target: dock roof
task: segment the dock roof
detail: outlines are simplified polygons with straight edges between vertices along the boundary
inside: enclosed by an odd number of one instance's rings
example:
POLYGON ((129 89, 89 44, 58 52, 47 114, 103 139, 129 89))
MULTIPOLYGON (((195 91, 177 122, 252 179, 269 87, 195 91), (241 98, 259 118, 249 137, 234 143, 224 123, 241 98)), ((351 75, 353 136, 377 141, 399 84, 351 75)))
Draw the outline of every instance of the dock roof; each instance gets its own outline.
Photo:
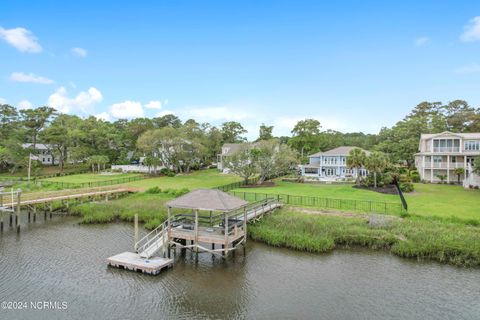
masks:
POLYGON ((237 209, 248 204, 248 202, 216 189, 198 189, 179 197, 166 203, 167 206, 173 208, 194 209, 210 211, 214 211, 225 212, 237 209))

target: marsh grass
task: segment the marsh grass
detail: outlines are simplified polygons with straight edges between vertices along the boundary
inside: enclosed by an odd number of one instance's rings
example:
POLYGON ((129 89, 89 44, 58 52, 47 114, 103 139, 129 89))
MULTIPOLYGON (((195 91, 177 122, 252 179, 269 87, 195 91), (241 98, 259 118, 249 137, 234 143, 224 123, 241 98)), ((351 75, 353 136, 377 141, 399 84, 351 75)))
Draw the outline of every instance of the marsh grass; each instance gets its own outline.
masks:
POLYGON ((105 223, 117 221, 121 221, 130 222, 134 220, 135 213, 139 215, 139 221, 145 223, 146 228, 151 229, 157 226, 167 218, 167 212, 165 207, 165 203, 174 197, 170 194, 164 193, 138 193, 120 199, 107 202, 95 202, 76 205, 71 208, 70 213, 82 217, 82 223, 88 224, 95 223, 105 223))
POLYGON ((285 247, 308 252, 328 252, 337 247, 353 247, 357 246, 370 248, 387 250, 401 257, 436 260, 440 262, 463 266, 480 266, 480 228, 463 224, 450 223, 433 219, 417 218, 397 219, 383 227, 369 227, 368 222, 368 216, 362 217, 347 217, 318 215, 290 212, 286 208, 266 217, 260 222, 249 227, 250 237, 274 246, 285 247))

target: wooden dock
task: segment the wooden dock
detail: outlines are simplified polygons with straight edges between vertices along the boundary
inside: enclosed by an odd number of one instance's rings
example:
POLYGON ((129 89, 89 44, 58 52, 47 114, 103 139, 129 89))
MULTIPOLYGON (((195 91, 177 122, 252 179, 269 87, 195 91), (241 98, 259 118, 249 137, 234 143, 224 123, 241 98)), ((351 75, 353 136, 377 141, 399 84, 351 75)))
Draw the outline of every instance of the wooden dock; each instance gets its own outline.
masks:
POLYGON ((107 259, 108 265, 114 267, 152 275, 158 275, 162 270, 173 266, 173 259, 158 257, 153 257, 148 259, 140 257, 140 255, 136 253, 128 252, 123 252, 123 253, 113 256, 107 259))
MULTIPOLYGON (((231 251, 235 250, 241 245, 245 246, 247 239, 247 223, 254 223, 267 214, 282 206, 281 202, 277 199, 266 199, 252 203, 244 202, 231 210, 213 214, 213 209, 203 209, 209 215, 200 215, 198 209, 192 209, 192 213, 183 212, 175 215, 171 215, 171 207, 168 207, 168 219, 137 242, 138 228, 138 217, 135 217, 135 253, 125 252, 107 259, 109 265, 125 269, 153 274, 158 274, 164 267, 172 265, 171 250, 188 249, 196 253, 206 252, 226 258, 231 251)), ((188 199, 183 203, 190 203, 188 199)), ((167 206, 173 203, 169 202, 167 206)))

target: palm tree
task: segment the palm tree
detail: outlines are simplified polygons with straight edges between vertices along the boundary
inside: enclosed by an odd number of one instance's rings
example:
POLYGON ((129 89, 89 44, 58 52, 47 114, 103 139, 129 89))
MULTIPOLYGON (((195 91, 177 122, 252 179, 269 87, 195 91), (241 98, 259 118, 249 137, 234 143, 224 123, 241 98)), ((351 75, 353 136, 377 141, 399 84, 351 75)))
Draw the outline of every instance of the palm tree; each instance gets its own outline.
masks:
POLYGON ((368 170, 374 174, 374 188, 377 188, 377 173, 381 173, 384 171, 388 164, 388 159, 386 155, 384 153, 380 152, 373 152, 366 158, 365 165, 368 170))
POLYGON ((455 167, 454 172, 457 176, 458 185, 459 183, 460 185, 460 181, 461 175, 465 173, 465 169, 463 168, 456 168, 455 167))
POLYGON ((364 167, 366 160, 366 154, 362 149, 358 148, 354 148, 349 152, 349 156, 347 158, 347 167, 350 168, 355 168, 356 170, 356 182, 357 186, 360 185, 360 177, 358 173, 359 169, 363 167, 364 167))

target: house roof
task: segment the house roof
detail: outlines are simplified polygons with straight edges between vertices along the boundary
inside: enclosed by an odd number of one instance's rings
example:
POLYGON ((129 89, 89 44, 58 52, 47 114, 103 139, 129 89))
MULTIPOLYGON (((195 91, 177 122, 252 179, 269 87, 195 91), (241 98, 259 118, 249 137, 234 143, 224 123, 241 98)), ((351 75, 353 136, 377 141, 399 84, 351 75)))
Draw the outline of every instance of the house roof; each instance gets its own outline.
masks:
MULTIPOLYGON (((50 145, 40 143, 36 143, 35 148, 37 150, 48 150, 52 149, 50 145)), ((24 148, 28 148, 32 147, 33 144, 31 143, 23 143, 22 146, 24 148)))
POLYGON ((433 138, 445 136, 450 136, 459 137, 467 139, 480 139, 480 132, 476 133, 455 133, 447 131, 444 131, 444 132, 432 134, 421 134, 421 140, 427 140, 433 138))
POLYGON ((244 206, 249 203, 248 202, 216 189, 198 189, 179 197, 166 203, 167 206, 173 208, 194 209, 210 211, 217 211, 224 212, 234 210, 244 206))
POLYGON ((362 148, 351 146, 342 146, 323 152, 319 152, 311 155, 308 157, 315 157, 329 155, 333 156, 338 155, 342 155, 347 156, 350 152, 352 150, 357 148, 363 150, 367 155, 371 153, 370 152, 362 149, 362 148))

